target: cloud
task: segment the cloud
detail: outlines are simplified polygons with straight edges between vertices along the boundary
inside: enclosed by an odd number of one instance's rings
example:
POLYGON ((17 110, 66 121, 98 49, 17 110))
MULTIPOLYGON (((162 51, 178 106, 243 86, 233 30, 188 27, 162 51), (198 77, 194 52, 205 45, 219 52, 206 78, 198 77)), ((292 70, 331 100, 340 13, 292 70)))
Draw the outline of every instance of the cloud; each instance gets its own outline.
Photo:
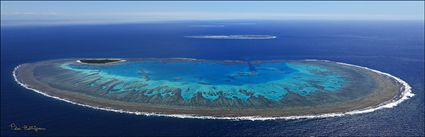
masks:
POLYGON ((298 13, 260 12, 255 12, 251 13, 247 12, 242 13, 212 12, 119 12, 73 13, 42 12, 33 12, 26 11, 20 12, 2 13, 2 25, 15 25, 48 24, 97 24, 119 23, 134 22, 150 22, 173 21, 181 21, 190 20, 194 21, 199 20, 242 20, 246 19, 253 20, 415 20, 414 16, 381 15, 379 14, 337 14, 339 13, 330 14, 298 13))
POLYGON ((26 11, 20 12, 20 11, 18 12, 7 12, 0 14, 3 16, 55 16, 59 14, 56 12, 32 12, 26 11))

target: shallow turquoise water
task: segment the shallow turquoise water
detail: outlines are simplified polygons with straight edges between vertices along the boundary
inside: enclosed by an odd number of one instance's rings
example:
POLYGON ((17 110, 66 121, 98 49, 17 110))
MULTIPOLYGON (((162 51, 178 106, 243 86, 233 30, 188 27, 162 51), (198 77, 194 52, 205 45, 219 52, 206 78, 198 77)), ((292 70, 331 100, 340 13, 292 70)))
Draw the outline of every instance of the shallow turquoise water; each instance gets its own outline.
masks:
POLYGON ((109 90, 113 93, 117 93, 131 91, 143 91, 144 96, 149 96, 160 95, 161 97, 180 96, 187 101, 192 99, 200 92, 203 98, 212 101, 217 100, 221 95, 227 99, 232 99, 247 100, 252 97, 263 97, 269 100, 281 100, 288 92, 292 92, 302 96, 307 96, 314 92, 323 91, 329 92, 336 91, 344 86, 346 79, 340 75, 337 71, 329 67, 325 67, 321 65, 295 62, 274 62, 252 63, 248 62, 228 63, 223 63, 204 61, 166 61, 153 59, 147 60, 132 60, 118 63, 101 65, 96 65, 73 63, 66 63, 61 65, 62 68, 74 71, 79 72, 85 75, 78 84, 87 84, 92 87, 96 87, 100 86, 102 90, 109 90), (179 96, 174 93, 177 88, 181 91, 179 96))

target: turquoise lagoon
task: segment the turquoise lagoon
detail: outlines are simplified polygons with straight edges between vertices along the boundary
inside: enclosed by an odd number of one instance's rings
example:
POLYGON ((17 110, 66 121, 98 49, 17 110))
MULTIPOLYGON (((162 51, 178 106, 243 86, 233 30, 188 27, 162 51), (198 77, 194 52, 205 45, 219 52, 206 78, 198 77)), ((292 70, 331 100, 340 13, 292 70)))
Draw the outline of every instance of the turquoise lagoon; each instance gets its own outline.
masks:
POLYGON ((228 99, 245 101, 252 97, 263 97, 268 100, 275 101, 281 100, 288 92, 292 92, 302 96, 307 96, 315 92, 323 91, 326 92, 334 92, 343 87, 346 79, 333 68, 322 65, 297 62, 284 62, 280 61, 264 62, 234 61, 225 62, 203 61, 201 60, 189 61, 185 59, 168 61, 159 59, 147 59, 143 60, 132 60, 118 63, 98 65, 92 64, 84 64, 72 62, 63 63, 59 66, 66 70, 77 72, 83 75, 75 85, 80 84, 85 84, 91 87, 101 86, 101 90, 109 90, 111 94, 123 92, 136 91, 149 91, 142 94, 146 96, 152 96, 159 95, 162 97, 179 96, 186 101, 193 99, 197 94, 201 94, 203 98, 212 101, 216 100, 221 96, 228 99), (181 92, 178 96, 172 91, 178 88, 181 92))
POLYGON ((178 58, 145 58, 143 59, 128 59, 119 62, 100 64, 83 63, 73 59, 46 61, 32 63, 31 75, 39 82, 59 91, 73 92, 113 100, 136 103, 184 107, 245 108, 254 108, 271 107, 277 108, 299 106, 311 106, 346 101, 367 95, 373 90, 376 82, 372 77, 355 69, 329 61, 310 61, 302 60, 298 61, 284 60, 252 61, 224 61, 178 58))

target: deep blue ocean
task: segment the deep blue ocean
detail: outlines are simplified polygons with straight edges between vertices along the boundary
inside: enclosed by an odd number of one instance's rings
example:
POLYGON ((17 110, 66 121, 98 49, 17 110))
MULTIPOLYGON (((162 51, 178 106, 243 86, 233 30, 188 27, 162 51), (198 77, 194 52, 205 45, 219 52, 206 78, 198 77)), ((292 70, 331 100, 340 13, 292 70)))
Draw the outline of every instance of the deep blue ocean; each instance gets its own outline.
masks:
POLYGON ((63 135, 109 136, 140 135, 264 135, 288 136, 295 135, 315 136, 322 135, 384 135, 407 136, 424 136, 424 22, 416 21, 262 21, 241 20, 237 21, 211 21, 181 22, 86 25, 46 26, 1 26, 1 136, 46 135, 58 136, 63 135), (157 58, 179 57, 218 60, 258 60, 281 59, 322 59, 343 62, 367 67, 389 73, 406 81, 411 85, 416 96, 390 109, 383 109, 370 113, 342 117, 311 119, 258 121, 243 121, 188 119, 152 116, 141 116, 96 110, 75 105, 43 96, 20 86, 13 80, 12 71, 19 64, 51 59, 72 58, 82 57, 157 58), (275 35, 277 39, 259 40, 200 39, 190 39, 183 36, 196 35, 237 35, 240 34, 275 35), (33 125, 48 129, 40 132, 28 131, 13 131, 9 126, 13 123, 20 126, 27 125, 33 125))

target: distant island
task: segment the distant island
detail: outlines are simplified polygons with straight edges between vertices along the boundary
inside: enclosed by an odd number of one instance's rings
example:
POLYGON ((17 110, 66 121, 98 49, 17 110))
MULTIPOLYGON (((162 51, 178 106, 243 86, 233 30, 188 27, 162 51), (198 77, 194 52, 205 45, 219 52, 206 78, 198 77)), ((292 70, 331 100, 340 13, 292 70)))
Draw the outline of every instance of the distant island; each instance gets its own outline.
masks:
POLYGON ((200 36, 186 36, 184 37, 191 38, 208 39, 273 39, 277 38, 276 36, 268 35, 202 35, 200 36))

